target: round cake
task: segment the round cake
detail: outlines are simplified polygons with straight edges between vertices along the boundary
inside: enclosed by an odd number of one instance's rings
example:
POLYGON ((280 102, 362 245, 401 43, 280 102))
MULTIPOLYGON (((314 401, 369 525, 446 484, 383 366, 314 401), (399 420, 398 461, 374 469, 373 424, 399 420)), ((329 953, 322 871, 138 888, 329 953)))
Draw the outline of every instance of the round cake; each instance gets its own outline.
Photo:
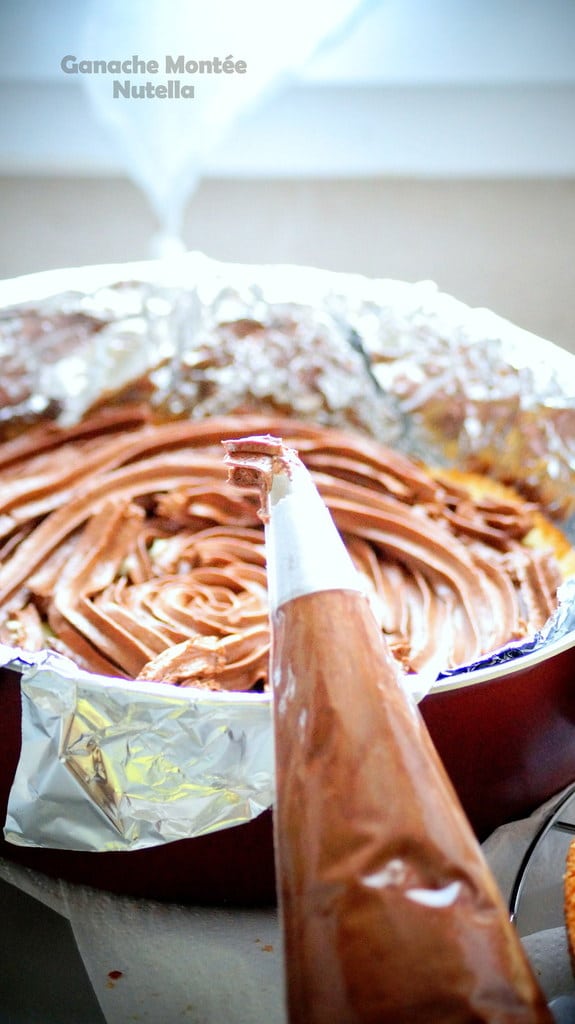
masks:
MULTIPOLYGON (((100 692, 117 686, 128 703, 170 682, 188 690, 164 689, 166 703, 226 705, 269 710, 267 669, 269 641, 264 543, 258 496, 229 485, 220 441, 246 434, 274 434, 297 449, 310 471, 362 576, 380 625, 398 665, 429 680, 536 632, 557 606, 557 586, 575 572, 575 556, 552 520, 572 511, 572 415, 561 386, 570 375, 525 371, 525 333, 518 363, 503 320, 480 325, 475 338, 460 304, 433 295, 428 286, 372 282, 300 268, 234 268, 191 255, 175 266, 85 267, 0 287, 0 354, 3 368, 0 419, 0 636, 10 668, 0 669, 0 803, 6 807, 20 753, 21 709, 28 668, 60 672, 61 659, 43 657, 46 650, 71 659, 65 670, 78 686, 84 670, 106 677, 85 684, 100 692), (465 472, 433 468, 449 462, 465 472), (16 649, 32 652, 18 662, 16 649)), ((573 645, 568 639, 509 661, 444 680, 420 704, 422 715, 477 834, 483 837, 504 822, 524 815, 572 780, 575 769, 573 645)), ((117 853, 91 835, 98 856, 69 841, 26 835, 2 844, 3 855, 58 875, 131 894, 203 902, 264 902, 274 898, 271 813, 257 814, 242 824, 154 845, 117 853)), ((69 804, 54 812, 40 804, 67 826, 69 804)), ((145 727, 156 736, 154 717, 145 727)))

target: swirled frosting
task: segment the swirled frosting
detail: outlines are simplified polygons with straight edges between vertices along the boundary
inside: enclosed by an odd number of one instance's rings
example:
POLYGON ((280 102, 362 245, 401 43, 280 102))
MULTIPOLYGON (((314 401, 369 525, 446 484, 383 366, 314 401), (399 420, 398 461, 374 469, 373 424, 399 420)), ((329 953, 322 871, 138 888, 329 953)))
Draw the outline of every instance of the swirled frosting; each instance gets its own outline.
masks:
POLYGON ((471 496, 464 487, 435 477, 419 465, 367 439, 277 416, 248 415, 154 424, 144 407, 104 409, 70 429, 43 424, 0 448, 0 639, 28 650, 56 649, 84 668, 107 675, 240 690, 266 687, 269 642, 264 543, 256 492, 239 491, 228 482, 220 442, 244 434, 275 434, 294 446, 312 474, 366 583, 378 618, 395 657, 412 672, 432 662, 446 668, 467 662, 541 626, 555 606, 561 574, 553 552, 527 546, 535 509, 525 503, 471 496))

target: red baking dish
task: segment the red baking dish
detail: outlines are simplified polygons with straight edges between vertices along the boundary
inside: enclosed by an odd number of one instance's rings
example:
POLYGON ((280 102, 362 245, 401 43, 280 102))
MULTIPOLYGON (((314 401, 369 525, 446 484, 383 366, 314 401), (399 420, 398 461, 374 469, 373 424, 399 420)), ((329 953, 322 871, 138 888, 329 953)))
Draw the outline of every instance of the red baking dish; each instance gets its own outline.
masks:
MULTIPOLYGON (((575 637, 573 633, 547 648, 491 668, 447 679, 419 705, 432 737, 479 839, 484 839, 495 827, 528 813, 575 778, 575 637)), ((57 877, 132 896, 203 904, 260 905, 275 901, 272 813, 268 810, 250 822, 202 836, 134 852, 92 853, 19 847, 1 840, 1 853, 5 857, 57 877)), ((4 669, 0 674, 0 801, 3 819, 20 749, 20 682, 18 673, 4 669)))

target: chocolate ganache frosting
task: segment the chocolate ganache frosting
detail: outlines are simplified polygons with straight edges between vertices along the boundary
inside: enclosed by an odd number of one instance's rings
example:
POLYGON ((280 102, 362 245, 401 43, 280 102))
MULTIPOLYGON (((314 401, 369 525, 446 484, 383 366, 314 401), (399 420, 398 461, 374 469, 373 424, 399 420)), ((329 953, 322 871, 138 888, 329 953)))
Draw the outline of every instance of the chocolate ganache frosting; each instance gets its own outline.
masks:
POLYGON ((115 676, 238 690, 267 687, 269 638, 264 541, 257 490, 240 492, 228 482, 219 442, 243 434, 276 434, 297 448, 331 513, 359 570, 393 656, 409 671, 462 664, 540 627, 554 608, 562 571, 553 551, 528 544, 539 514, 535 506, 486 493, 473 494, 460 482, 434 473, 367 438, 274 415, 215 417, 200 421, 154 422, 146 406, 105 408, 69 429, 43 423, 0 447, 0 640, 27 650, 55 649, 90 671, 115 676))

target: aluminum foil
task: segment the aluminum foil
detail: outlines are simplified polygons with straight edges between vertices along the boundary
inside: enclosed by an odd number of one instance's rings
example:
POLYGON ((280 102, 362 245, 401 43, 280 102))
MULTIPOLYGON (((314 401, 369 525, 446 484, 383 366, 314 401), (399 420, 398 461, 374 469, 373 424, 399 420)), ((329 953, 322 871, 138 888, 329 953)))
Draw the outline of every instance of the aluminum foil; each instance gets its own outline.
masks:
MULTIPOLYGON (((207 377, 194 362, 198 349, 208 343, 215 324, 239 318, 265 319, 271 308, 310 309, 314 322, 329 329, 333 351, 346 349, 356 371, 365 368, 361 400, 367 407, 363 427, 375 436, 431 463, 485 470, 500 479, 517 483, 563 519, 573 537, 575 518, 575 356, 484 309, 474 309, 439 291, 432 282, 409 283, 289 266, 249 266, 218 263, 196 252, 172 260, 51 271, 0 283, 0 355, 3 391, 2 418, 53 413, 63 424, 74 422, 103 396, 138 383, 151 372, 154 404, 166 403, 172 414, 200 416, 226 412, 237 401, 237 379, 247 374, 256 379, 254 399, 272 397, 268 377, 280 377, 279 388, 290 385, 290 376, 278 374, 278 365, 223 368, 207 377), (60 331, 42 334, 42 313, 64 315, 60 331), (39 315, 40 326, 28 338, 20 331, 32 304, 39 315), (222 384, 217 404, 204 399, 207 382, 222 384), (73 334, 82 339, 70 349, 65 340, 73 334), (14 312, 20 306, 21 322, 14 327, 14 312), (14 350, 14 329, 18 334, 18 350, 14 350)), ((289 396, 299 414, 340 426, 342 405, 355 399, 354 381, 343 374, 336 378, 338 394, 325 394, 324 409, 298 407, 293 388, 289 396)))
MULTIPOLYGON (((0 421, 50 417, 71 425, 99 400, 119 391, 151 402, 174 416, 207 416, 234 408, 242 386, 254 401, 298 395, 297 415, 328 424, 346 425, 349 408, 359 408, 363 416, 354 426, 429 463, 485 470, 538 498, 575 543, 575 357, 487 311, 470 309, 427 282, 412 284, 292 267, 257 267, 218 264, 195 252, 174 260, 54 271, 0 283, 0 421), (319 380, 320 397, 302 387, 289 352, 267 353, 258 366, 222 363, 206 376, 203 354, 218 355, 213 329, 223 322, 288 314, 295 309, 317 338, 328 337, 333 357, 330 380, 319 380), (46 328, 46 318, 60 316, 58 331, 46 328), (209 385, 219 383, 216 401, 209 385)), ((22 754, 11 792, 5 834, 15 844, 85 850, 139 849, 248 821, 273 802, 273 740, 269 695, 219 693, 113 680, 84 673, 53 652, 32 655, 2 647, 0 663, 22 671, 22 754)), ((543 632, 464 669, 471 671, 527 654, 575 634, 575 585, 565 586, 559 610, 543 632)), ((414 678, 411 687, 418 700, 435 680, 414 678)))
POLYGON ((273 798, 273 735, 268 698, 262 695, 226 694, 139 683, 137 687, 80 671, 69 660, 51 653, 33 657, 0 647, 0 663, 22 671, 22 754, 12 787, 4 833, 7 840, 19 845, 93 851, 134 850, 201 834, 248 821, 269 806, 273 798))

